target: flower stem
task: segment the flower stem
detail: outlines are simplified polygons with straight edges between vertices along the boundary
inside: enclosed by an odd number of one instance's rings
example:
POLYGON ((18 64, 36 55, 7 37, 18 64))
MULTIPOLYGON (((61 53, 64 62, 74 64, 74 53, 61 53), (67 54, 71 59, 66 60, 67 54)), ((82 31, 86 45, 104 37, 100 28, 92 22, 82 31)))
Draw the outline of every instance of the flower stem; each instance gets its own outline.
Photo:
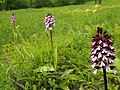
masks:
POLYGON ((107 85, 107 78, 106 73, 106 69, 103 67, 104 79, 104 87, 105 89, 103 90, 108 90, 107 85))
POLYGON ((15 22, 13 22, 14 26, 14 31, 16 26, 15 23, 15 22))
POLYGON ((50 33, 51 45, 53 47, 52 35, 52 30, 50 30, 50 33))

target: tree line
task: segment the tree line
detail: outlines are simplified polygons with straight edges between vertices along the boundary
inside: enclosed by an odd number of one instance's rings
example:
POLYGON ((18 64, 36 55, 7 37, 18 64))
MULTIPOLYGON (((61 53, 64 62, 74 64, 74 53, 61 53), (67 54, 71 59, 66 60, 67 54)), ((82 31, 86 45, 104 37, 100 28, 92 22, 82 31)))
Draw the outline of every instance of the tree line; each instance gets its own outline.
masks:
POLYGON ((54 7, 67 5, 78 4, 83 4, 85 2, 90 1, 92 0, 0 0, 0 10, 11 10, 15 9, 28 8, 34 8, 49 7, 54 7))
MULTIPOLYGON (((61 6, 70 5, 75 4, 73 5, 78 4, 84 4, 84 2, 90 1, 94 1, 92 0, 0 0, 0 10, 11 10, 15 9, 28 8, 34 8, 49 7, 54 7, 61 6)), ((97 1, 100 2, 103 0, 95 0, 95 3, 97 3, 97 1)))

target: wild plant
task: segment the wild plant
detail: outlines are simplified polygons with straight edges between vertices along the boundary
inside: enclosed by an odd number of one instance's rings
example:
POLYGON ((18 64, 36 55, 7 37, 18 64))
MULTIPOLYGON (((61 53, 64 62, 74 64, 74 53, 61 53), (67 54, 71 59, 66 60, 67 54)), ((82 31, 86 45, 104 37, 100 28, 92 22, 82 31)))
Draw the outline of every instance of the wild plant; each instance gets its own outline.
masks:
POLYGON ((108 70, 113 70, 115 74, 116 72, 114 69, 115 66, 111 65, 116 61, 114 60, 116 56, 115 57, 114 50, 115 50, 113 46, 113 44, 111 40, 111 36, 107 34, 106 35, 106 30, 103 34, 102 30, 103 31, 101 27, 97 27, 97 35, 94 36, 92 42, 93 40, 91 54, 92 54, 91 56, 92 60, 92 64, 91 66, 94 70, 93 74, 96 74, 98 70, 98 69, 102 68, 103 69, 104 77, 104 86, 105 90, 108 90, 107 83, 107 77, 106 72, 110 71, 108 70))

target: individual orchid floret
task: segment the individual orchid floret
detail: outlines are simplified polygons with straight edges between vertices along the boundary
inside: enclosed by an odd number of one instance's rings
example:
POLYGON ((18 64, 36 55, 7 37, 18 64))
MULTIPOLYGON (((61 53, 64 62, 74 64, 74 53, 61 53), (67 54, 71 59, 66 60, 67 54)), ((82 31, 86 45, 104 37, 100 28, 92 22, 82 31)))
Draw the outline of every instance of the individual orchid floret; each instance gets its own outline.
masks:
POLYGON ((107 71, 114 69, 114 66, 112 64, 116 61, 114 60, 115 58, 113 43, 111 41, 111 36, 105 33, 102 33, 102 28, 98 27, 97 30, 98 34, 94 36, 92 42, 93 42, 92 44, 92 48, 91 52, 92 56, 91 54, 92 64, 91 66, 95 71, 92 73, 96 74, 98 69, 103 68, 107 71))
POLYGON ((52 14, 48 13, 45 18, 45 21, 44 21, 46 29, 51 30, 52 30, 55 25, 54 16, 52 14))

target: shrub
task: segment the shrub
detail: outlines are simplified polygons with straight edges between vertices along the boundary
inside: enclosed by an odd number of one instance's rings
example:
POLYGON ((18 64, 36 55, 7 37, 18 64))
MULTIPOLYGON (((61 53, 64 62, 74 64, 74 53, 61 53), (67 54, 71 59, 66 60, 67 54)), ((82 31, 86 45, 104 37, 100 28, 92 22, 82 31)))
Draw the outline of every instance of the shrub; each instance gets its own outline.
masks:
POLYGON ((9 10, 15 9, 28 8, 29 7, 29 3, 25 0, 6 0, 6 9, 9 10))

